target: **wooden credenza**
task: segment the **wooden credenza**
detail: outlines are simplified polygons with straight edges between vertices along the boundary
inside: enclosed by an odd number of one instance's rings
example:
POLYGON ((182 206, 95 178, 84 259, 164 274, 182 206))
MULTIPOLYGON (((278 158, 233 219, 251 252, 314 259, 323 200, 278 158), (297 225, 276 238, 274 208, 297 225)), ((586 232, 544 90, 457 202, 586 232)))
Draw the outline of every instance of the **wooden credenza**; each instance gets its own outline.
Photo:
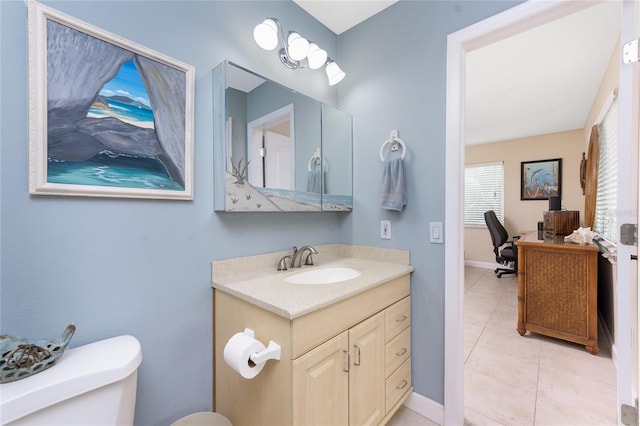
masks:
POLYGON ((585 345, 587 351, 593 354, 598 353, 597 322, 597 257, 599 249, 596 245, 583 246, 564 242, 563 236, 557 236, 543 240, 538 240, 537 232, 531 232, 516 242, 518 250, 518 320, 517 329, 521 336, 528 331, 585 345))

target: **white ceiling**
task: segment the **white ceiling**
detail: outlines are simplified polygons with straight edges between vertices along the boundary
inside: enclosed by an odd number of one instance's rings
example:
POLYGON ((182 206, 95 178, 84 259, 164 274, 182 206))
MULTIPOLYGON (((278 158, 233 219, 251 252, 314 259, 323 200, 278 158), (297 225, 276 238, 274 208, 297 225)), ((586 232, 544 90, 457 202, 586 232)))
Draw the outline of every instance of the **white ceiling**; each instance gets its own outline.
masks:
POLYGON ((621 1, 603 3, 470 53, 466 55, 466 81, 465 140, 466 144, 486 143, 583 128, 595 96, 619 37, 621 13, 621 1))
MULTIPOLYGON (((466 108, 465 113, 465 140, 467 144, 487 143, 582 128, 619 36, 621 1, 607 1, 580 12, 467 54, 466 108)), ((396 1, 360 0, 292 0, 334 32, 340 34, 389 6, 396 1)))
POLYGON ((396 2, 398 0, 292 0, 328 28, 338 35, 381 11, 396 2))

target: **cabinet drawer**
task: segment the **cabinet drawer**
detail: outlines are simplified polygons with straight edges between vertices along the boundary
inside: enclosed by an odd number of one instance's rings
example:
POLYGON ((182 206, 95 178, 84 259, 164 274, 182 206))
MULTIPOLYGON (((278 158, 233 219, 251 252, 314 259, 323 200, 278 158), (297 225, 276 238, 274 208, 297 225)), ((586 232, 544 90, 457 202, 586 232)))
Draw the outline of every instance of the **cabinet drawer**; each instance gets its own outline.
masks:
POLYGON ((386 364, 385 377, 387 377, 397 369, 404 361, 410 357, 411 353, 411 329, 407 328, 399 335, 386 345, 386 364))
POLYGON ((386 400, 385 409, 387 413, 397 402, 411 387, 411 358, 408 358, 386 381, 386 400))
POLYGON ((390 341, 411 324, 411 308, 410 297, 407 297, 386 309, 386 342, 390 341))

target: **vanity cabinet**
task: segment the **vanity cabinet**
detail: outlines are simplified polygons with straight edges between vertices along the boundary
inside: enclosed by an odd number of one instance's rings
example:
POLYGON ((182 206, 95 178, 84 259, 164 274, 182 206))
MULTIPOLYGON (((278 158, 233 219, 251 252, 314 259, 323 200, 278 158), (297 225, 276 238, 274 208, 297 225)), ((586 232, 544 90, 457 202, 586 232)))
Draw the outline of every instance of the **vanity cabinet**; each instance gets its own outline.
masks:
POLYGON ((294 383, 293 388, 294 424, 299 425, 332 424, 341 425, 377 425, 385 414, 384 333, 384 313, 380 312, 349 330, 332 339, 293 361, 293 371, 294 383))
POLYGON ((386 423, 411 393, 410 280, 407 275, 374 287, 366 291, 294 319, 288 319, 221 291, 214 291, 215 369, 214 407, 216 411, 228 417, 235 426, 262 424, 285 425, 374 425, 386 423), (224 345, 231 336, 246 327, 254 329, 256 338, 264 343, 273 340, 282 346, 281 361, 268 361, 261 373, 251 380, 244 379, 227 366, 223 357, 224 345))

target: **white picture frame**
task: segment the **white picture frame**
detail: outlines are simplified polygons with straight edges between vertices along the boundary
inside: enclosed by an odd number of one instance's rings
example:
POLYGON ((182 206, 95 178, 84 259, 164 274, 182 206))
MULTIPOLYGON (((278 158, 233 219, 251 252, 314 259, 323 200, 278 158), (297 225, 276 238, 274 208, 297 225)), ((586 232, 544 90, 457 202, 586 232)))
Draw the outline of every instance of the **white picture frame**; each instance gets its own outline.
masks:
POLYGON ((34 1, 29 1, 29 192, 33 195, 48 195, 193 200, 194 67, 113 34, 34 1))

